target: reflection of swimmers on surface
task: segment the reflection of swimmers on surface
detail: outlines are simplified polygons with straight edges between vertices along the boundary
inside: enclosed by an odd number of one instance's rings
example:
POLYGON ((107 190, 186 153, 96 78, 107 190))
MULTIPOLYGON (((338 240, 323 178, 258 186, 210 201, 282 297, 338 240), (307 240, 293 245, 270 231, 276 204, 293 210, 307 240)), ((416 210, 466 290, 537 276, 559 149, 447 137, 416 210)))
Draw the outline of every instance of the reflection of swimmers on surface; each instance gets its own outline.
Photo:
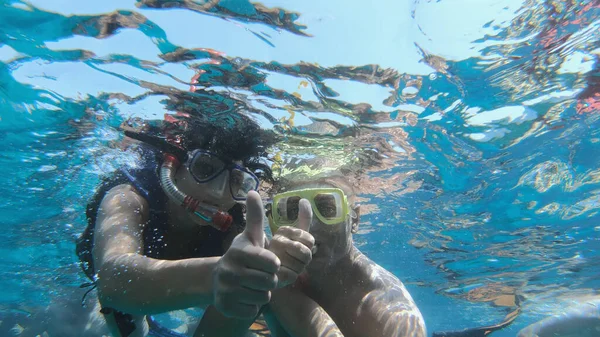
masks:
MULTIPOLYGON (((89 226, 78 241, 77 251, 85 271, 97 287, 102 310, 114 336, 146 336, 149 328, 145 316, 179 309, 213 305, 221 312, 233 317, 252 318, 256 316, 260 307, 268 302, 280 276, 279 287, 295 280, 285 280, 290 275, 279 270, 286 266, 274 253, 264 248, 263 205, 257 191, 260 173, 268 178, 270 170, 259 161, 270 138, 250 121, 222 128, 203 122, 195 121, 184 126, 183 134, 177 136, 178 142, 165 142, 165 136, 152 138, 151 133, 139 133, 134 127, 126 131, 126 135, 145 142, 136 148, 143 158, 141 168, 123 168, 104 181, 87 210, 89 226), (246 221, 243 214, 243 203, 246 203, 246 221)), ((300 256, 309 249, 291 239, 286 242, 285 249, 300 256)))
POLYGON ((480 327, 474 328, 470 328, 462 330, 453 331, 433 332, 432 337, 484 337, 489 335, 494 332, 505 328, 511 324, 518 316, 520 312, 520 308, 518 308, 508 314, 502 322, 494 325, 480 327))
MULTIPOLYGON (((426 336, 426 330, 422 315, 408 292, 400 280, 361 253, 353 244, 352 233, 357 231, 360 217, 360 208, 353 204, 354 198, 353 190, 339 179, 332 178, 292 185, 291 191, 276 195, 273 199, 269 219, 273 233, 277 233, 300 222, 300 199, 309 200, 314 215, 309 231, 314 237, 316 250, 311 261, 294 285, 274 291, 265 316, 274 335, 279 336, 388 336, 426 336)), ((217 321, 203 319, 195 336, 216 336, 213 332, 217 321)), ((227 325, 235 325, 230 319, 227 325)), ((219 331, 218 336, 227 336, 219 331)))
POLYGON ((480 302, 488 302, 493 300, 495 306, 505 307, 510 310, 502 322, 492 325, 469 328, 461 330, 447 331, 441 331, 433 332, 432 337, 482 337, 487 336, 496 331, 501 330, 511 325, 521 312, 521 306, 522 296, 515 293, 509 294, 501 294, 503 290, 510 292, 516 290, 509 287, 505 287, 497 283, 493 283, 486 286, 481 286, 468 292, 471 293, 478 293, 478 295, 469 296, 470 300, 474 300, 476 299, 480 302), (500 291, 500 294, 494 292, 494 289, 500 291))
POLYGON ((546 318, 523 329, 519 332, 518 337, 595 337, 600 336, 600 296, 568 309, 564 313, 546 318))

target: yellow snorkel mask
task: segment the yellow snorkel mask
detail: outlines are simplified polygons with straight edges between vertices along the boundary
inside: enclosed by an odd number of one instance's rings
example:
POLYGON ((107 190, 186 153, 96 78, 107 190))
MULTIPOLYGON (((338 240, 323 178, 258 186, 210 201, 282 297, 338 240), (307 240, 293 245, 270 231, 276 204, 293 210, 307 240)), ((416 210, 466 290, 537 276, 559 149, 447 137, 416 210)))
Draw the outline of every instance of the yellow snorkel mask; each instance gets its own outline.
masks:
POLYGON ((345 193, 340 188, 309 188, 281 193, 274 196, 268 214, 268 218, 272 234, 275 233, 280 226, 296 226, 298 222, 299 205, 300 199, 306 199, 310 202, 314 215, 323 223, 327 225, 334 225, 345 221, 349 215, 349 207, 345 193))

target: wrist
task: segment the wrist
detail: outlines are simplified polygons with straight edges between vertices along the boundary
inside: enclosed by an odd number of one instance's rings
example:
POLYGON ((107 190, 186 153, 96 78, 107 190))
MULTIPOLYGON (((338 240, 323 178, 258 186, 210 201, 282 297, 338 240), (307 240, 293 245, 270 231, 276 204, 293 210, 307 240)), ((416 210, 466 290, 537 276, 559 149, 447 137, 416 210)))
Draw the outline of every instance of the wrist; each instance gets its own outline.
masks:
POLYGON ((204 280, 206 289, 208 289, 211 304, 214 304, 214 296, 216 285, 215 278, 217 269, 221 261, 222 257, 215 257, 210 259, 207 272, 208 276, 202 274, 198 276, 204 280))
POLYGON ((214 290, 215 286, 214 277, 216 267, 221 257, 210 257, 208 258, 197 258, 182 260, 180 267, 174 269, 173 272, 181 271, 180 276, 174 275, 173 276, 180 279, 176 282, 182 287, 184 293, 202 304, 201 306, 213 304, 214 302, 214 290))

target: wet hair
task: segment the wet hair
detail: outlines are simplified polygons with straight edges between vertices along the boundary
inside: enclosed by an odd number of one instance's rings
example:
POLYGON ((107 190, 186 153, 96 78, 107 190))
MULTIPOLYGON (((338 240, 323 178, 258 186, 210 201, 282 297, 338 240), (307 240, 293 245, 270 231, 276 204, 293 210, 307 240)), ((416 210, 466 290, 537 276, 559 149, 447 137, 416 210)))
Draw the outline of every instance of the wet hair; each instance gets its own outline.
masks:
POLYGON ((183 147, 189 150, 198 149, 203 149, 214 153, 226 161, 241 161, 245 167, 254 172, 262 180, 273 181, 273 176, 271 170, 265 163, 268 154, 267 151, 270 146, 277 142, 278 139, 274 132, 262 129, 255 123, 247 118, 243 118, 241 122, 234 123, 227 125, 221 125, 195 120, 186 127, 182 134, 182 143, 183 147))
POLYGON ((273 174, 266 162, 269 147, 277 142, 279 138, 273 131, 261 129, 257 123, 245 115, 239 114, 229 114, 220 118, 201 118, 182 115, 171 116, 158 125, 147 121, 131 120, 124 122, 121 126, 127 136, 159 148, 163 151, 173 153, 181 158, 189 151, 200 149, 210 151, 226 161, 241 161, 243 165, 253 172, 262 180, 273 182, 273 174))

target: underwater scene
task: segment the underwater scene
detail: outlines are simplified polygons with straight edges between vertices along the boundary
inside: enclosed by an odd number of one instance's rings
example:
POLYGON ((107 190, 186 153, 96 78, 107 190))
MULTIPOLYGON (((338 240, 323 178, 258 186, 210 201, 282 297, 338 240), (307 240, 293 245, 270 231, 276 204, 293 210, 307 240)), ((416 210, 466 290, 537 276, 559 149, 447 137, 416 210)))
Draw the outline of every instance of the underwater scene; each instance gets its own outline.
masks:
MULTIPOLYGON (((250 212, 251 189, 258 190, 265 206, 279 193, 302 181, 334 177, 346 187, 322 200, 317 195, 297 194, 311 201, 313 217, 321 223, 352 223, 352 244, 392 283, 421 314, 427 333, 411 332, 403 318, 389 319, 399 327, 391 334, 386 327, 363 333, 364 323, 345 336, 540 336, 600 336, 600 2, 596 0, 331 0, 327 1, 245 0, 20 0, 0 1, 0 290, 0 336, 109 336, 99 304, 98 274, 86 272, 85 254, 100 254, 90 245, 84 253, 78 246, 92 216, 96 226, 106 217, 105 181, 123 171, 125 181, 137 186, 124 168, 142 170, 149 164, 138 149, 150 146, 159 159, 172 152, 173 167, 154 165, 148 183, 165 199, 145 201, 151 213, 176 200, 191 211, 225 214, 230 205, 250 212), (229 180, 221 193, 232 202, 208 202, 180 185, 187 180, 199 186, 212 186, 221 173, 229 180), (223 145, 223 154, 212 156, 191 150, 210 150, 223 145), (332 216, 318 204, 327 200, 335 208, 332 216), (180 161, 188 169, 183 177, 176 173, 180 161), (246 160, 243 151, 253 151, 257 161, 246 160), (234 188, 234 176, 244 180, 234 188)), ((181 304, 139 313, 148 314, 149 336, 201 336, 194 331, 205 310, 181 304)), ((262 220, 269 239, 273 239, 277 225, 293 220, 290 208, 283 215, 276 204, 262 220)), ((245 335, 283 336, 261 314, 245 335)), ((350 312, 363 310, 341 295, 337 308, 320 303, 344 333, 344 323, 336 320, 334 311, 344 306, 350 312)), ((320 253, 335 251, 316 236, 313 263, 320 253)), ((354 279, 320 267, 328 282, 354 279)), ((382 315, 394 305, 384 305, 391 295, 385 289, 378 299, 382 315)), ((194 277, 176 277, 183 288, 200 282, 194 277)), ((162 282, 149 276, 147 289, 159 290, 162 282)), ((209 239, 219 252, 222 237, 215 234, 209 239)), ((305 211, 296 199, 296 218, 305 211)), ((149 290, 142 296, 164 296, 149 290)), ((228 337, 226 329, 213 335, 228 337)), ((211 220, 204 214, 197 223, 211 220)))

